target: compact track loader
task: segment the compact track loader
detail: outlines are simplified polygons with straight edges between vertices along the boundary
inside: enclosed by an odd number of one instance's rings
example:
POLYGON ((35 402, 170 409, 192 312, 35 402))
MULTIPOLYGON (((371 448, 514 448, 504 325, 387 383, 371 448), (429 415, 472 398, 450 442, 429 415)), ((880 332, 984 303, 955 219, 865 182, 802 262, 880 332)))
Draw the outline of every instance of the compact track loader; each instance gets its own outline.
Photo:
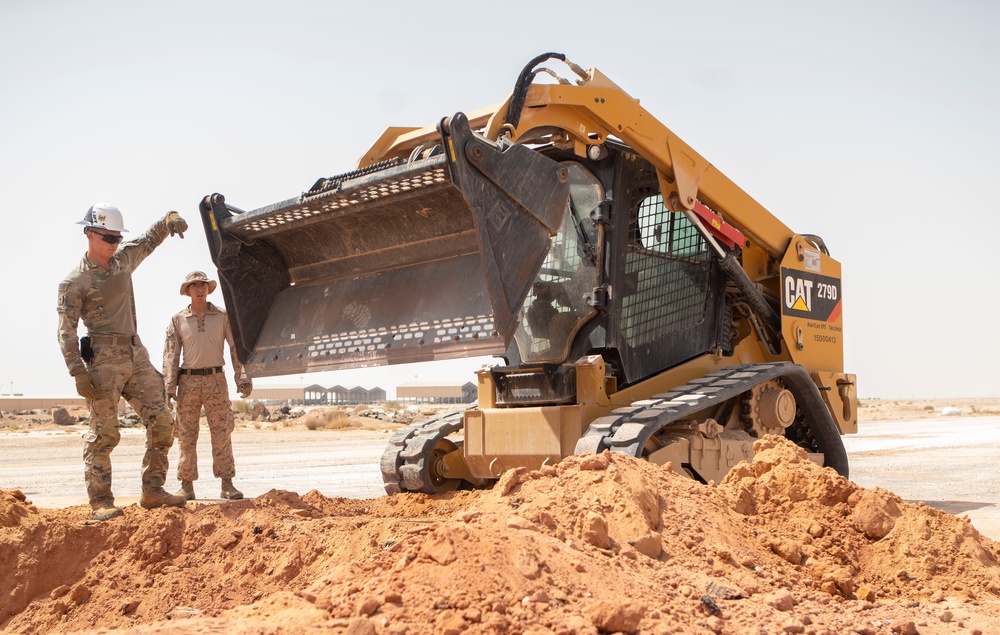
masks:
POLYGON ((752 441, 766 434, 784 434, 845 477, 849 467, 840 434, 856 431, 856 376, 843 372, 841 267, 818 236, 794 233, 596 69, 585 70, 552 52, 530 61, 503 103, 467 115, 459 112, 427 128, 389 128, 349 173, 323 178, 294 198, 245 213, 217 194, 205 197, 200 208, 241 359, 254 377, 493 354, 504 362, 478 372, 478 404, 396 431, 380 462, 387 492, 442 492, 461 486, 486 486, 512 467, 540 468, 568 455, 608 450, 646 458, 703 481, 719 480, 738 462, 752 457, 752 441), (577 77, 573 83, 540 64, 560 60, 577 77), (556 83, 535 81, 539 75, 556 77, 556 83))

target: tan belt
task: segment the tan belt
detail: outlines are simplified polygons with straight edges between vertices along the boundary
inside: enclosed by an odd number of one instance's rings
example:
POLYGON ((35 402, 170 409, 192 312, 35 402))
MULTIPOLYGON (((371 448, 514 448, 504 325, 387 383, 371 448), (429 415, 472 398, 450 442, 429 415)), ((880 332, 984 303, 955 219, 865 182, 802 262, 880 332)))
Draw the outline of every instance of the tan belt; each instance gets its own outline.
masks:
POLYGON ((95 334, 89 336, 92 345, 123 346, 131 345, 132 346, 137 346, 141 345, 140 339, 138 335, 107 335, 95 334))
POLYGON ((198 375, 210 375, 223 372, 223 367, 219 366, 220 367, 198 368, 183 368, 179 369, 179 374, 198 375))

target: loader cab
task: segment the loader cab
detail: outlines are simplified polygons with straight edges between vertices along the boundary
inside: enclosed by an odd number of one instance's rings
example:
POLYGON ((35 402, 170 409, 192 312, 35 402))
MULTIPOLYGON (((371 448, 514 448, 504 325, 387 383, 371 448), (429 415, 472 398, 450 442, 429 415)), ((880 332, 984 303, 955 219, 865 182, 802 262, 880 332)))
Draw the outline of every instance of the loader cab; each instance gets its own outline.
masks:
POLYGON ((552 238, 548 253, 521 309, 519 323, 514 336, 522 361, 530 363, 561 363, 569 357, 575 336, 586 322, 597 314, 597 309, 593 306, 592 297, 601 280, 601 263, 599 259, 603 251, 599 242, 603 235, 590 215, 605 199, 605 189, 598 177, 577 161, 566 161, 562 163, 569 171, 570 193, 569 201, 559 233, 552 238))
POLYGON ((609 343, 619 351, 626 385, 649 377, 716 348, 727 349, 728 321, 723 319, 725 304, 725 276, 703 238, 682 213, 670 211, 664 206, 656 173, 652 165, 637 155, 622 152, 619 164, 618 177, 620 197, 612 240, 610 270, 613 293, 608 323, 609 343))
POLYGON ((519 361, 521 366, 570 364, 583 355, 601 353, 622 387, 634 383, 715 349, 728 350, 728 320, 724 319, 726 279, 702 237, 683 214, 672 212, 664 206, 655 167, 625 147, 613 149, 603 162, 560 161, 570 172, 570 202, 561 227, 521 309, 520 320, 508 358, 519 361), (602 202, 606 205, 606 223, 595 222, 595 211, 602 202))

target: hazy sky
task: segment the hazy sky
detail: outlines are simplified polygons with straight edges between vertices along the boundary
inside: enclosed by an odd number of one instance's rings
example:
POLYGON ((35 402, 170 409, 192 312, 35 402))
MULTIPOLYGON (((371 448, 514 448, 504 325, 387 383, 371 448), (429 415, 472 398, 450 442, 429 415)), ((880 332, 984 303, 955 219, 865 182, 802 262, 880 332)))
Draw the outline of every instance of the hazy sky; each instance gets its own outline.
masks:
MULTIPOLYGON (((158 366, 168 317, 186 305, 177 287, 191 269, 214 273, 197 210, 201 197, 219 191, 235 206, 252 209, 297 195, 322 176, 348 171, 387 126, 424 126, 460 110, 472 110, 504 100, 523 65, 540 52, 559 51, 580 65, 600 68, 677 134, 797 232, 820 234, 843 267, 846 368, 857 376, 862 397, 1000 396, 996 242, 1000 236, 1000 204, 994 188, 1000 168, 1000 6, 991 1, 677 2, 334 3, 332 2, 0 2, 0 178, 5 226, 2 255, 4 311, 0 311, 0 393, 75 394, 56 342, 56 288, 87 247, 78 221, 93 202, 119 205, 133 237, 168 210, 178 210, 193 226, 185 240, 169 239, 134 274, 140 334, 158 366)), ((258 380, 258 385, 313 383, 393 387, 408 381, 470 381, 476 362, 383 368, 258 380)))

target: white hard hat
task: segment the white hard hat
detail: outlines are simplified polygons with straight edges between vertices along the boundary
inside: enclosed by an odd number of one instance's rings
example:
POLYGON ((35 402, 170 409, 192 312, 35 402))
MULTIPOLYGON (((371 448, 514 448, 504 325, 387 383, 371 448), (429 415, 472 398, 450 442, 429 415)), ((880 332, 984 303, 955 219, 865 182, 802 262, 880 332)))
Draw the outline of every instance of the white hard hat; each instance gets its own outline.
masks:
POLYGON ((106 229, 110 231, 127 232, 128 230, 123 227, 123 218, 121 213, 117 207, 103 203, 99 203, 90 207, 87 211, 83 220, 76 223, 90 227, 96 227, 106 229))

